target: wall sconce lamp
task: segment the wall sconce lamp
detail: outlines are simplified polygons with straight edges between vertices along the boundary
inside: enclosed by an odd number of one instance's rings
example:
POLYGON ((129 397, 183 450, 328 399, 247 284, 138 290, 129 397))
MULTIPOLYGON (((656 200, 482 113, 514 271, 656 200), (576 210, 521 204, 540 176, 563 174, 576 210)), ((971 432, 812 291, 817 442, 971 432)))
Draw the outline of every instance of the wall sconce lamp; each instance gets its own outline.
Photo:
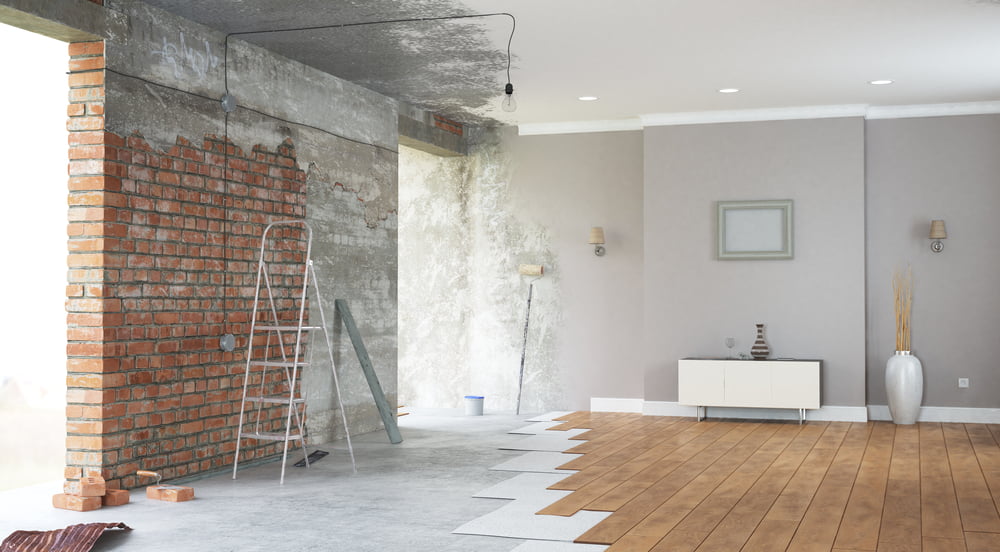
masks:
POLYGON ((604 231, 602 227, 592 227, 590 231, 589 239, 588 243, 595 246, 594 252, 596 256, 604 256, 605 250, 604 244, 605 242, 604 231))
POLYGON ((943 251, 943 244, 940 240, 947 239, 947 234, 944 220, 932 220, 930 226, 929 239, 933 240, 931 243, 931 250, 936 253, 943 251))

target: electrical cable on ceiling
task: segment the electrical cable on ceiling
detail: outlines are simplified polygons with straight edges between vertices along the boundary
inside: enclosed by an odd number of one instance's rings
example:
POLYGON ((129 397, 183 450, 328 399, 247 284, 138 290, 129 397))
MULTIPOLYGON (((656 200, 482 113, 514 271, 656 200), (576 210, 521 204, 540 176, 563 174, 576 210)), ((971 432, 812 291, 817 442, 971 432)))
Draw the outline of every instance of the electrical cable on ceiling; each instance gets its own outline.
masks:
MULTIPOLYGON (((505 16, 511 19, 512 25, 507 46, 507 55, 505 95, 501 105, 503 111, 512 111, 516 108, 510 76, 512 39, 516 28, 516 19, 512 14, 505 12, 492 13, 410 18, 288 28, 230 32, 225 36, 223 65, 224 75, 224 93, 221 102, 224 113, 224 133, 223 137, 224 157, 223 177, 224 183, 224 192, 223 205, 225 220, 223 231, 223 262, 228 263, 229 246, 230 214, 227 203, 229 196, 229 168, 228 164, 229 116, 237 107, 291 124, 329 132, 308 124, 291 122, 244 106, 239 106, 235 97, 229 91, 229 45, 231 37, 249 35, 337 29, 376 25, 423 22, 505 16)), ((223 337, 219 344, 224 350, 231 351, 235 338, 229 332, 229 308, 227 302, 228 298, 229 280, 228 267, 225 267, 223 294, 223 337)), ((363 143, 358 141, 345 138, 356 143, 363 143)))

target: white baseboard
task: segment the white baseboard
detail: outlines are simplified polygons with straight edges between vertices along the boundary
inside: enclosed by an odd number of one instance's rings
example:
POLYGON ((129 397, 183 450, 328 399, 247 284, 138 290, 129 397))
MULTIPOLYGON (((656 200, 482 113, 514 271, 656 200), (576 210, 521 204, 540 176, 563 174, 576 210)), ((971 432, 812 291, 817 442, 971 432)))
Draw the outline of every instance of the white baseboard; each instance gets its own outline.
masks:
MULTIPOLYGON (((794 409, 752 408, 736 408, 708 407, 707 412, 707 418, 773 419, 779 419, 798 420, 798 411, 794 409)), ((823 406, 819 409, 806 411, 806 420, 839 421, 853 421, 863 422, 868 420, 868 412, 865 407, 837 406, 823 406)), ((697 416, 696 407, 680 405, 676 402, 660 401, 645 401, 643 408, 643 414, 661 416, 676 416, 693 417, 697 416)))
POLYGON ((592 412, 614 412, 643 413, 643 399, 635 398, 607 398, 591 397, 590 408, 592 412))
MULTIPOLYGON (((642 399, 624 398, 591 398, 591 412, 625 412, 656 416, 697 417, 696 407, 683 405, 669 401, 646 401, 642 399)), ((923 406, 917 421, 928 422, 975 423, 1000 423, 1000 408, 976 408, 923 406)), ((849 406, 838 406, 827 405, 815 410, 806 410, 806 420, 861 422, 870 420, 887 421, 891 420, 887 405, 849 406)), ((779 419, 798 420, 798 412, 793 409, 737 408, 708 407, 708 418, 779 419)))
MULTIPOLYGON (((918 421, 923 422, 979 423, 1000 423, 1000 409, 990 408, 939 407, 925 406, 920 409, 918 421)), ((867 405, 869 418, 873 420, 892 420, 887 405, 867 405)))

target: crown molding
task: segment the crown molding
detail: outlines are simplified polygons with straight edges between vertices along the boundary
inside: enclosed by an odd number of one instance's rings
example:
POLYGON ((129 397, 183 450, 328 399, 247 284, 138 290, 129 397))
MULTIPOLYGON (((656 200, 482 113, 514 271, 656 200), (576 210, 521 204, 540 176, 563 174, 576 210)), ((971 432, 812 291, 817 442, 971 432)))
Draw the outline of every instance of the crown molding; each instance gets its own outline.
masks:
POLYGON ((979 102, 875 106, 857 104, 716 111, 644 114, 636 118, 613 120, 580 121, 552 123, 531 123, 518 126, 519 135, 567 134, 641 130, 654 126, 688 125, 786 120, 861 117, 870 120, 994 114, 1000 114, 1000 101, 983 101, 979 102))
POLYGON ((931 104, 880 106, 870 106, 867 111, 866 119, 886 119, 955 116, 969 115, 992 114, 1000 113, 1000 101, 983 101, 978 102, 931 104))
POLYGON ((642 130, 643 126, 639 118, 632 118, 628 119, 581 121, 550 123, 535 123, 518 125, 518 135, 531 135, 562 134, 631 131, 642 130))
POLYGON ((812 106, 735 110, 646 114, 640 116, 643 127, 744 122, 853 117, 865 117, 867 106, 859 104, 843 105, 812 106))

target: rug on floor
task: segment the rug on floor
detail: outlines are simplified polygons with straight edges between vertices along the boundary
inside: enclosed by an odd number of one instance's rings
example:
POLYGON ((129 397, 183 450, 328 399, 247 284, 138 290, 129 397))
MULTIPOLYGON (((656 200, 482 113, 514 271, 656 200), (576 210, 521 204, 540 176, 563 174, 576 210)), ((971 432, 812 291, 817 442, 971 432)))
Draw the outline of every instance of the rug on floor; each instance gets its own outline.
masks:
POLYGON ((0 552, 88 552, 104 532, 109 529, 132 530, 124 522, 114 522, 112 523, 93 523, 72 525, 63 529, 48 531, 16 531, 7 537, 0 545, 0 552))

